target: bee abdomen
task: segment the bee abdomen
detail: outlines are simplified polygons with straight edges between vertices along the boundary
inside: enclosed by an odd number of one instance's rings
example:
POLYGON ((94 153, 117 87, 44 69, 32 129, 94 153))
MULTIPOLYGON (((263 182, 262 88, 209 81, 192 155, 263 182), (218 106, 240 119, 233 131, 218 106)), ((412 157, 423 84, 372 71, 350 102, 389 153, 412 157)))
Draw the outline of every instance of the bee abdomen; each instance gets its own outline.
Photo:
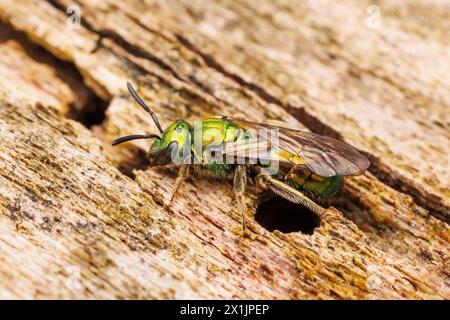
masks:
POLYGON ((326 198, 331 197, 337 194, 342 187, 343 183, 343 179, 339 176, 327 177, 322 177, 312 173, 305 175, 295 174, 291 174, 287 177, 283 179, 286 183, 297 189, 301 191, 303 190, 314 195, 326 198))

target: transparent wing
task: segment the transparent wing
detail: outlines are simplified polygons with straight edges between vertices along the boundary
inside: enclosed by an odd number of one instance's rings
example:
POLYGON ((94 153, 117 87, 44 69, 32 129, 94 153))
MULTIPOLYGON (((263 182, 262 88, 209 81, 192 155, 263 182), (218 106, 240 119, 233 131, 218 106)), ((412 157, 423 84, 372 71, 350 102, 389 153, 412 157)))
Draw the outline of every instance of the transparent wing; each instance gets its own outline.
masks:
POLYGON ((357 175, 363 173, 370 165, 368 159, 351 146, 344 142, 325 136, 320 135, 305 131, 291 129, 262 123, 258 123, 230 117, 223 118, 234 123, 242 128, 251 132, 252 138, 231 143, 227 143, 224 149, 224 154, 240 158, 244 158, 254 160, 260 159, 265 160, 278 161, 283 164, 294 166, 306 166, 309 170, 318 175, 326 177, 337 176, 357 175))

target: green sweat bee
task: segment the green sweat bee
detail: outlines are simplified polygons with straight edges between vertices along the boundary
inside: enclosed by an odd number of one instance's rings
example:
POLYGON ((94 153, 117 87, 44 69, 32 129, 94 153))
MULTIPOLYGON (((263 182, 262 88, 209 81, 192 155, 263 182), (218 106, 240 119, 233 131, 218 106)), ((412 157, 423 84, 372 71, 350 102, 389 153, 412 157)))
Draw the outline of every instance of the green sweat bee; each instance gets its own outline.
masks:
POLYGON ((202 170, 215 177, 232 179, 235 198, 242 219, 243 229, 245 230, 244 190, 249 177, 256 181, 264 188, 294 203, 303 205, 322 218, 325 209, 313 200, 314 196, 328 198, 336 194, 343 186, 343 177, 362 174, 370 165, 368 159, 348 144, 328 137, 305 131, 297 130, 225 116, 200 120, 193 125, 183 120, 177 120, 163 130, 156 115, 144 102, 131 85, 127 83, 128 90, 134 99, 152 118, 160 134, 148 134, 124 136, 112 141, 113 146, 124 142, 137 139, 155 139, 149 151, 149 166, 159 166, 171 164, 180 164, 179 170, 170 199, 171 203, 178 189, 189 173, 190 168, 202 170))

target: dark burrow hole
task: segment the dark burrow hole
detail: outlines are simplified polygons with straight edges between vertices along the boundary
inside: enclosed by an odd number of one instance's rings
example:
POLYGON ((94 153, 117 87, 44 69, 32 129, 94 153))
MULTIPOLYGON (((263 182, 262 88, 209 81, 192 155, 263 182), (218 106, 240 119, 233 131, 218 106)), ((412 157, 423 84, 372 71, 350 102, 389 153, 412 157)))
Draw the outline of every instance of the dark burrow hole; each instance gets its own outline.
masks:
POLYGON ((275 230, 278 230, 284 233, 298 232, 299 231, 305 234, 313 235, 314 229, 320 226, 320 221, 317 215, 300 205, 295 204, 280 197, 274 197, 265 201, 260 204, 255 215, 255 220, 264 228, 271 232, 275 230))
POLYGON ((91 128, 93 125, 102 124, 105 118, 105 112, 110 102, 102 99, 90 88, 86 85, 82 76, 76 66, 72 63, 61 60, 46 49, 30 40, 25 33, 14 29, 6 23, 0 22, 0 43, 12 40, 19 43, 28 56, 37 62, 53 67, 56 73, 57 77, 67 84, 76 96, 76 100, 70 106, 68 117, 85 125, 86 127, 91 128))
POLYGON ((108 106, 109 102, 103 100, 99 97, 93 93, 92 93, 90 98, 86 105, 85 104, 81 110, 76 110, 72 107, 68 117, 71 119, 80 122, 88 128, 90 128, 95 125, 101 125, 105 119, 105 113, 108 106))

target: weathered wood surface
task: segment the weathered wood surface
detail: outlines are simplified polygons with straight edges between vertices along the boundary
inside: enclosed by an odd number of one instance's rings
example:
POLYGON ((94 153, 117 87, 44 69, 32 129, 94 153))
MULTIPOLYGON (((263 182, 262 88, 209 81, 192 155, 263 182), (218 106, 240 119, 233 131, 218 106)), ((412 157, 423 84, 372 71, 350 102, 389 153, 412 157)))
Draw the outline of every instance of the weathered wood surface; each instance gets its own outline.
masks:
MULTIPOLYGON (((402 6, 402 1, 381 2, 382 29, 370 29, 366 25, 368 3, 357 1, 333 2, 205 1, 0 1, 1 36, 0 49, 0 229, 0 297, 8 298, 450 298, 449 259, 449 167, 450 139, 448 110, 450 106, 449 81, 448 2, 442 1, 425 6, 419 2, 402 6), (254 120, 268 120, 332 135, 350 143, 368 155, 374 165, 366 175, 349 179, 343 193, 314 233, 269 231, 267 225, 249 216, 252 237, 240 237, 240 217, 232 202, 230 184, 194 176, 181 190, 170 210, 162 205, 172 187, 175 169, 145 169, 145 153, 149 143, 141 141, 115 148, 108 146, 116 136, 156 130, 144 112, 131 101, 125 90, 125 81, 131 81, 159 115, 164 125, 177 118, 193 119, 221 114, 237 115, 254 120), (78 4, 83 22, 79 28, 67 23, 66 6, 78 4)), ((255 191, 247 206, 255 213, 259 201, 255 191)), ((300 207, 298 215, 307 215, 300 207)))

